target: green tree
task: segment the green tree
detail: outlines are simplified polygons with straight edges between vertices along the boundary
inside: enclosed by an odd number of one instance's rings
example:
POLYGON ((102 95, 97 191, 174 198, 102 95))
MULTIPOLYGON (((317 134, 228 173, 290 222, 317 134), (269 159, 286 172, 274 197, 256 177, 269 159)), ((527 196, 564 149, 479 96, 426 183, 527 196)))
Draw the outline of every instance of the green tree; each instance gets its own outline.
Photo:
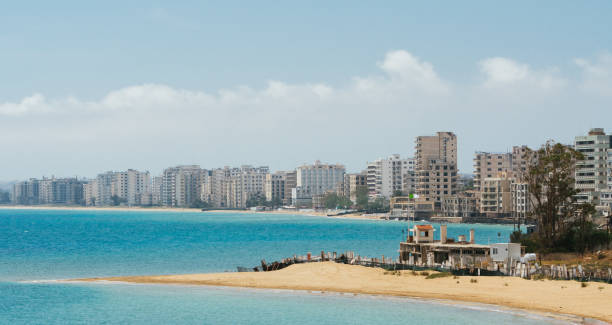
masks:
POLYGON ((368 192, 368 188, 365 186, 358 186, 356 190, 356 204, 358 208, 358 209, 363 210, 367 209, 369 201, 368 192))
POLYGON ((344 208, 345 209, 350 208, 352 205, 352 201, 344 196, 340 196, 335 193, 329 193, 324 196, 324 206, 328 209, 344 208))
POLYGON ((127 202, 127 200, 116 195, 112 195, 114 196, 111 196, 112 205, 115 206, 117 206, 123 203, 127 202))
POLYGON ((401 190, 395 190, 393 193, 392 197, 396 197, 404 195, 403 194, 401 190))
POLYGON ((193 200, 190 205, 190 208, 207 209, 211 207, 211 205, 207 202, 201 200, 200 198, 193 200))
POLYGON ((578 192, 575 188, 574 169, 576 163, 580 163, 585 158, 582 154, 570 147, 550 141, 537 151, 528 150, 526 156, 529 163, 528 170, 524 177, 529 187, 531 211, 530 216, 534 218, 537 223, 537 239, 539 243, 540 253, 554 250, 556 244, 562 236, 575 221, 581 218, 588 220, 594 211, 594 207, 589 204, 577 204, 576 199, 578 192))
POLYGON ((259 192, 252 195, 248 198, 246 202, 246 206, 247 208, 259 206, 266 206, 266 201, 265 197, 261 192, 260 194, 259 192))

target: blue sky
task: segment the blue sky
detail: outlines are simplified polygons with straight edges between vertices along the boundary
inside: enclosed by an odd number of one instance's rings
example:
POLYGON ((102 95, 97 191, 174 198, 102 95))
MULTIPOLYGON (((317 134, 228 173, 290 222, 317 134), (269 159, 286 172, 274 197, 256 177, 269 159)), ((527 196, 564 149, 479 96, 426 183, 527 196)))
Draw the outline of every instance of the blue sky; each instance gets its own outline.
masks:
POLYGON ((569 2, 553 1, 385 2, 383 7, 370 2, 341 1, 327 2, 189 2, 111 1, 99 2, 67 1, 45 2, 23 1, 0 4, 0 128, 5 131, 0 143, 3 159, 0 181, 54 174, 58 176, 92 176, 104 170, 135 168, 159 172, 169 165, 197 163, 209 168, 227 165, 266 164, 275 169, 288 169, 315 160, 345 163, 351 172, 364 168, 367 161, 395 153, 412 155, 414 137, 442 130, 454 131, 459 135, 460 171, 470 173, 473 150, 503 151, 517 144, 538 145, 550 137, 567 143, 590 127, 603 127, 612 132, 612 1, 569 2))

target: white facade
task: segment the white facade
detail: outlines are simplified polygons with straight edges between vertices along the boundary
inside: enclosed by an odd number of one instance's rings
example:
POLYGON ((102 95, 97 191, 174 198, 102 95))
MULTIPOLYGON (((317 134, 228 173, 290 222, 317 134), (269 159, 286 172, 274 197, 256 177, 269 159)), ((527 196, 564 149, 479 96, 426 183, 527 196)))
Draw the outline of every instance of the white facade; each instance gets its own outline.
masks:
POLYGON ((319 161, 317 161, 312 165, 305 165, 301 166, 296 169, 296 190, 291 192, 294 199, 302 199, 318 195, 322 195, 330 191, 336 191, 338 187, 344 181, 345 167, 339 164, 334 165, 328 164, 323 164, 319 161))
POLYGON ((161 197, 161 205, 166 206, 170 206, 187 207, 197 200, 201 198, 201 175, 207 171, 202 169, 197 165, 187 165, 168 168, 164 171, 162 176, 161 197))
POLYGON ((520 260, 521 256, 521 248, 519 243, 495 243, 491 245, 491 251, 490 255, 493 261, 498 262, 503 262, 513 260, 511 261, 516 261, 520 260))
POLYGON ((387 198, 391 197, 397 190, 405 194, 414 193, 415 189, 415 180, 414 176, 415 164, 415 160, 411 158, 401 159, 399 154, 395 154, 387 158, 382 158, 368 164, 367 173, 367 177, 368 191, 370 198, 384 197, 387 198))
MULTIPOLYGON (((91 200, 86 198, 86 204, 92 204, 98 206, 108 206, 114 204, 113 197, 117 197, 121 201, 129 206, 142 205, 142 195, 151 195, 151 180, 149 172, 142 172, 131 169, 126 171, 116 172, 109 171, 105 173, 99 174, 95 180, 90 182, 92 188, 87 188, 86 195, 94 195, 95 199, 91 200)), ((151 200, 146 199, 148 204, 151 200)))
POLYGON ((599 202, 599 192, 608 188, 608 165, 607 161, 610 148, 612 144, 612 136, 606 134, 602 128, 595 128, 590 130, 587 136, 577 136, 574 143, 575 149, 583 154, 585 159, 576 163, 575 176, 576 181, 575 185, 577 190, 581 192, 576 196, 579 202, 591 201, 596 204, 599 202))

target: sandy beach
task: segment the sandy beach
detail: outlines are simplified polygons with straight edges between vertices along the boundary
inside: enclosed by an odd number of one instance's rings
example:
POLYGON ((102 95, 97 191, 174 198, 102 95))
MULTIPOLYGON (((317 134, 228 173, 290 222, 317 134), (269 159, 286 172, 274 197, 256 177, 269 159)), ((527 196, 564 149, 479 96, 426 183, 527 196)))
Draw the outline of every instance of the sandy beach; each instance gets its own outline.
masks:
POLYGON ((405 271, 395 274, 377 268, 340 264, 331 262, 292 265, 285 269, 269 272, 223 273, 150 276, 135 276, 83 279, 77 281, 115 281, 139 283, 203 285, 319 291, 444 299, 457 301, 493 304, 542 312, 568 314, 612 322, 612 285, 593 282, 584 287, 577 281, 528 280, 511 277, 447 277, 427 279, 422 275, 415 275, 410 271, 405 271))

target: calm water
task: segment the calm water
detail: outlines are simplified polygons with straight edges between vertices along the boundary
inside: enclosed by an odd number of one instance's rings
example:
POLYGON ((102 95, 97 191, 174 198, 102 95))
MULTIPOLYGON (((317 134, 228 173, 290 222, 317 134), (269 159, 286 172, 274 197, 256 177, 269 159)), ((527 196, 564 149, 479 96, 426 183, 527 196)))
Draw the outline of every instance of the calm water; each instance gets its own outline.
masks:
MULTIPOLYGON (((480 307, 458 307, 417 300, 345 295, 315 294, 285 291, 234 289, 209 287, 115 284, 74 284, 54 283, 47 280, 99 276, 234 271, 236 266, 255 266, 263 258, 269 261, 308 252, 353 250, 364 256, 397 256, 398 245, 407 223, 334 219, 302 216, 224 213, 126 212, 50 210, 0 210, 0 324, 126 323, 169 324, 233 324, 237 323, 266 324, 272 323, 361 324, 380 322, 391 324, 441 324, 445 323, 466 324, 514 323, 543 324, 552 320, 525 314, 491 310, 480 307)), ((470 225, 449 225, 449 237, 468 233, 469 228, 476 229, 476 241, 480 243, 507 241, 512 226, 470 225)))

